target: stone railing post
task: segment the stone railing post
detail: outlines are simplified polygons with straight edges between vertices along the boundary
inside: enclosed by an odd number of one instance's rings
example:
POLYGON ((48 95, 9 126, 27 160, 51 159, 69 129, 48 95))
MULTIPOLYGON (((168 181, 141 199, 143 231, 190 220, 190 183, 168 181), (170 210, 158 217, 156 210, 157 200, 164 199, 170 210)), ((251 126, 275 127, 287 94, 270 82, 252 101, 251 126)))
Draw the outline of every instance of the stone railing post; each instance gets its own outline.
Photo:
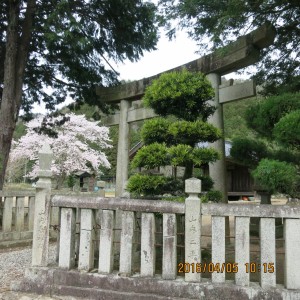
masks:
POLYGON ((47 266, 48 260, 49 229, 50 221, 50 208, 51 186, 51 172, 52 152, 48 144, 44 144, 44 145, 39 153, 39 179, 36 185, 36 195, 35 202, 34 223, 33 238, 32 255, 32 266, 47 266))
POLYGON ((200 243, 201 239, 201 201, 198 195, 201 191, 201 180, 194 178, 192 178, 185 181, 185 192, 189 194, 189 197, 185 201, 185 266, 191 270, 185 270, 185 281, 194 282, 198 282, 201 280, 201 276, 200 272, 196 272, 197 264, 201 263, 201 247, 200 243))

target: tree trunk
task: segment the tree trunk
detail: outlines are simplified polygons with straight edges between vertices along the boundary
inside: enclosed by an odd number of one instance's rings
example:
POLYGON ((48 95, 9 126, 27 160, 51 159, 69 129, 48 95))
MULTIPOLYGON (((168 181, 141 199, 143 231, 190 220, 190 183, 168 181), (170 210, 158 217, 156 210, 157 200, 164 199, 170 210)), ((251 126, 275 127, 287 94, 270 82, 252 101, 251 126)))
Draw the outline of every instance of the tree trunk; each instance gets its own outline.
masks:
POLYGON ((19 37, 19 18, 21 1, 9 1, 8 14, 8 25, 6 35, 6 49, 4 67, 4 78, 3 91, 0 109, 0 191, 3 187, 5 174, 7 166, 12 139, 22 101, 22 91, 25 69, 28 57, 30 42, 31 38, 33 18, 36 7, 36 0, 28 0, 26 10, 25 16, 21 30, 21 34, 19 37))

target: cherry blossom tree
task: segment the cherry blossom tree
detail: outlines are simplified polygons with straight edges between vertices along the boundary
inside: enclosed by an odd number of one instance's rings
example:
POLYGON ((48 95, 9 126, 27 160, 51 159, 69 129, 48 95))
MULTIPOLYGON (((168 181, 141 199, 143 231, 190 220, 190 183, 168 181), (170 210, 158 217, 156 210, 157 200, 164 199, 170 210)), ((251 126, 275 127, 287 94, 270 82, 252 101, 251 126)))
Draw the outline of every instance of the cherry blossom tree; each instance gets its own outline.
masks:
POLYGON ((15 163, 22 159, 26 158, 35 162, 31 171, 27 176, 32 179, 37 178, 39 169, 38 160, 38 153, 44 143, 48 143, 52 149, 54 158, 51 167, 53 175, 57 182, 58 188, 62 184, 66 177, 78 171, 83 171, 101 173, 99 167, 111 168, 103 149, 110 148, 109 129, 104 126, 98 126, 98 122, 88 121, 84 115, 71 114, 62 115, 57 117, 39 117, 27 123, 27 134, 20 138, 17 142, 13 142, 13 148, 10 154, 10 163, 15 163))

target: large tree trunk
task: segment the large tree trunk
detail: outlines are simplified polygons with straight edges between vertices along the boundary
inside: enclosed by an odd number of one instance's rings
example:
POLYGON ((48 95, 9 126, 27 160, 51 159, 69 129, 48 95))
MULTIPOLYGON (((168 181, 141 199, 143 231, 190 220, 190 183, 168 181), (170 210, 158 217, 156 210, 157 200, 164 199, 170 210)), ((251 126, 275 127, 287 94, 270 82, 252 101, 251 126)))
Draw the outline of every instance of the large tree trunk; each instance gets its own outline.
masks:
POLYGON ((21 31, 21 35, 19 37, 19 18, 21 1, 9 1, 8 16, 8 25, 6 35, 6 49, 4 67, 4 80, 3 91, 0 110, 0 191, 3 187, 5 174, 9 156, 13 134, 21 105, 22 99, 22 91, 25 69, 28 57, 30 42, 31 38, 33 17, 35 12, 36 0, 29 0, 27 3, 26 12, 21 31))

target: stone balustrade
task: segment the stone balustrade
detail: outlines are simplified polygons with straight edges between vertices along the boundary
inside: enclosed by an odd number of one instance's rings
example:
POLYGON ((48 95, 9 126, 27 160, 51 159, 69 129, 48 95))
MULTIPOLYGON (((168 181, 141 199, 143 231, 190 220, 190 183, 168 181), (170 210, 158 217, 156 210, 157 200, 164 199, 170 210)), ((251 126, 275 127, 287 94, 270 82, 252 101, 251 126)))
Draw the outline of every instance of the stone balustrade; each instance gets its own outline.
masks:
POLYGON ((34 215, 35 193, 33 192, 13 192, 15 193, 9 192, 0 192, 0 218, 2 221, 0 225, 0 245, 9 245, 11 241, 27 241, 33 238, 32 237, 34 215))
MULTIPOLYGON (((32 268, 27 270, 26 277, 23 282, 12 286, 14 290, 31 291, 46 294, 85 297, 89 299, 121 299, 127 297, 135 299, 300 299, 300 206, 284 205, 230 204, 202 204, 199 195, 201 191, 201 181, 193 178, 186 181, 186 192, 188 196, 184 203, 166 201, 111 198, 88 196, 55 195, 48 199, 49 187, 44 179, 40 193, 41 208, 48 206, 59 209, 60 231, 58 246, 58 266, 47 266, 49 219, 47 210, 39 211, 39 222, 35 215, 35 228, 39 228, 39 234, 34 234, 32 268), (276 251, 275 218, 284 218, 284 261, 279 271, 277 265, 278 258, 276 251), (258 260, 250 261, 250 221, 252 217, 259 218, 259 251, 258 260), (202 259, 203 250, 202 217, 211 215, 211 258, 202 259), (229 245, 225 235, 225 217, 231 217, 234 221, 234 233, 230 236, 235 242, 229 245), (276 276, 278 272, 284 273, 284 285, 278 284, 276 276), (184 215, 184 231, 178 226, 177 219, 184 215), (230 247, 234 254, 234 260, 228 260, 227 252, 230 247), (251 281, 251 273, 259 274, 259 282, 251 281), (183 246, 185 255, 184 259, 178 255, 178 248, 183 246), (162 230, 156 228, 158 218, 162 218, 162 230), (179 235, 184 235, 184 245, 179 245, 178 239, 179 235), (119 239, 115 239, 116 232, 120 232, 119 239), (228 281, 228 274, 234 279, 228 281), (162 251, 157 251, 158 247, 162 247, 162 251), (157 242, 161 238, 161 245, 157 242)), ((50 176, 44 172, 44 176, 50 176)))
POLYGON ((79 235, 80 240, 78 270, 87 271, 97 269, 100 274, 110 274, 117 271, 121 274, 128 276, 132 275, 132 251, 134 243, 135 217, 137 212, 141 212, 141 227, 140 264, 139 277, 155 277, 155 242, 155 213, 161 213, 163 217, 163 246, 161 278, 174 280, 178 278, 177 243, 177 231, 176 220, 177 214, 185 214, 185 260, 182 267, 187 282, 201 282, 201 274, 204 267, 219 269, 219 272, 210 270, 212 283, 225 283, 226 268, 235 273, 235 284, 241 286, 250 286, 250 267, 260 271, 260 284, 262 288, 276 286, 275 218, 284 218, 285 238, 285 262, 284 266, 285 280, 285 287, 289 289, 300 289, 300 258, 298 254, 300 249, 300 207, 296 206, 283 205, 223 204, 202 204, 196 192, 200 193, 200 183, 195 179, 189 179, 187 183, 187 191, 190 195, 186 200, 185 204, 166 201, 156 201, 129 199, 86 197, 54 196, 51 205, 60 207, 61 217, 59 267, 66 269, 75 268, 75 229, 76 211, 81 210, 81 223, 79 235), (203 265, 200 269, 201 257, 201 215, 211 215, 212 229, 212 250, 211 265, 203 265), (225 259, 225 216, 231 216, 235 218, 235 262, 228 265, 225 259), (260 262, 250 262, 250 237, 249 233, 250 217, 260 217, 260 262), (116 211, 122 211, 122 227, 120 245, 120 262, 118 270, 113 268, 114 247, 113 247, 116 211), (99 259, 95 258, 94 248, 95 234, 95 216, 99 209, 103 210, 99 236, 99 259), (94 261, 98 261, 98 265, 94 265, 94 261))

